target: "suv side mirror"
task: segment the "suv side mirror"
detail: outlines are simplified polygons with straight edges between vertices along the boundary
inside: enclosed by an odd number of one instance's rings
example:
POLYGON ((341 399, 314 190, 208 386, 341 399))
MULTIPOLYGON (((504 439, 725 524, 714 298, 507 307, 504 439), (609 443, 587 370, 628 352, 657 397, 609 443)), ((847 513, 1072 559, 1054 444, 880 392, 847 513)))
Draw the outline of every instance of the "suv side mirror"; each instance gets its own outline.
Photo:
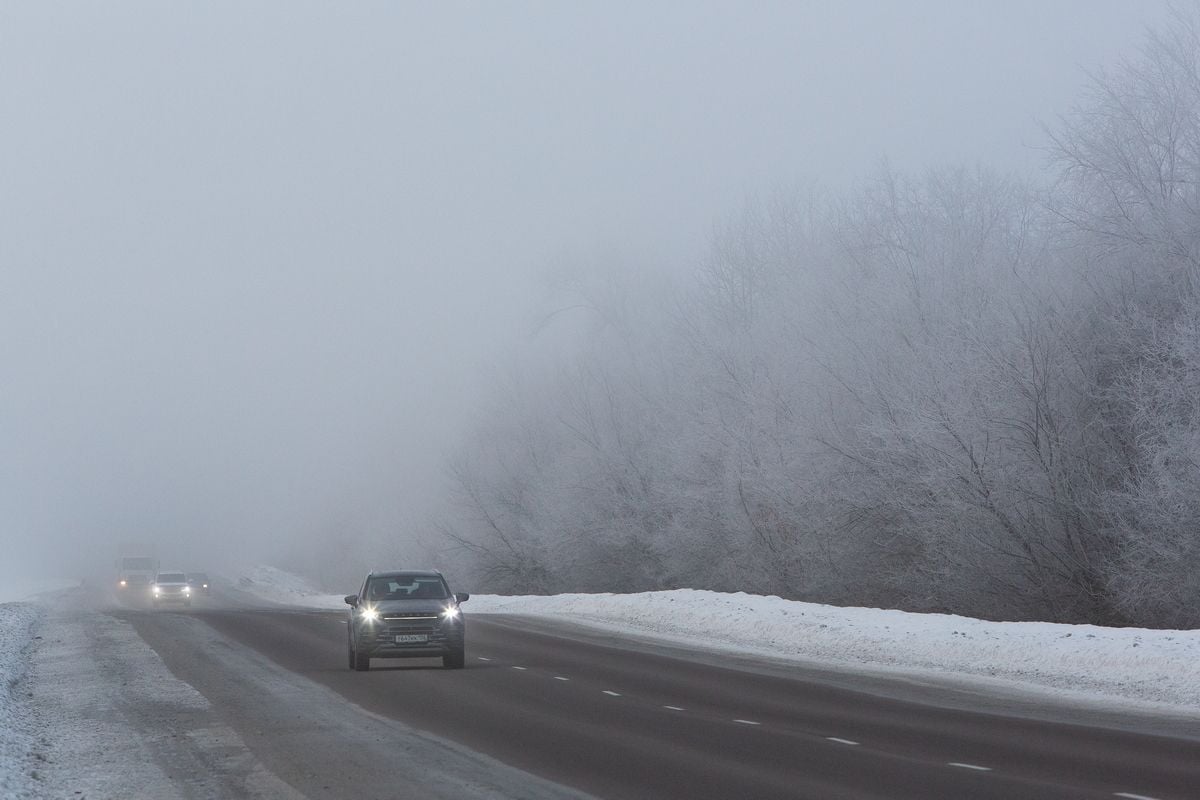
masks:
POLYGON ((455 593, 455 597, 456 601, 460 603, 469 600, 469 593, 455 593))
POLYGON ((344 602, 350 606, 357 607, 358 603, 358 598, 357 594, 351 594, 344 597, 344 602))

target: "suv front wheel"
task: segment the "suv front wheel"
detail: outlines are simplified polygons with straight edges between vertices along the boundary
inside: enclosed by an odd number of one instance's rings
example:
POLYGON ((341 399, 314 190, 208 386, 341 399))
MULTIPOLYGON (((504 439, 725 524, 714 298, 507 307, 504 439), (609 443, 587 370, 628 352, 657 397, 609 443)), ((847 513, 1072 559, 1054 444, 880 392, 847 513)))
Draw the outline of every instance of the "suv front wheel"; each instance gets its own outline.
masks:
POLYGON ((361 653, 355 649, 351 643, 348 648, 350 667, 356 671, 368 671, 370 667, 370 656, 366 653, 361 653))
POLYGON ((443 667, 449 669, 462 669, 465 665, 465 649, 458 649, 446 654, 442 656, 443 667))

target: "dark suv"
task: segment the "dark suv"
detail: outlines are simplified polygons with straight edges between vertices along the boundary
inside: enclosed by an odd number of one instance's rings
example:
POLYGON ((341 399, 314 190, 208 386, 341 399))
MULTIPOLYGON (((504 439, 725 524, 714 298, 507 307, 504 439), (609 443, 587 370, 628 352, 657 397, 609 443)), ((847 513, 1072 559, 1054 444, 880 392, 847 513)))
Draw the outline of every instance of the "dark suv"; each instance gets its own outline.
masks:
POLYGON ((465 622, 459 604, 469 599, 468 593, 452 594, 442 574, 434 571, 396 571, 368 573, 359 593, 345 596, 344 601, 351 606, 348 627, 348 662, 351 669, 367 671, 372 657, 392 658, 441 656, 444 668, 461 669, 465 663, 465 622))
POLYGON ((200 592, 204 594, 209 594, 210 590, 209 579, 206 573, 200 572, 187 573, 187 580, 188 584, 192 589, 193 593, 200 592))

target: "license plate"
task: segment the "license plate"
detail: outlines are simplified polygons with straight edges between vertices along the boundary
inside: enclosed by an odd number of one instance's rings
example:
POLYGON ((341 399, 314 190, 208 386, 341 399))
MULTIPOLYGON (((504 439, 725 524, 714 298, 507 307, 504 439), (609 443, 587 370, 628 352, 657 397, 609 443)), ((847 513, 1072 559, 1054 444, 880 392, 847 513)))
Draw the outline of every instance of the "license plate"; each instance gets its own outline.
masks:
POLYGON ((428 634, 400 634, 395 636, 395 643, 422 643, 428 641, 428 634))

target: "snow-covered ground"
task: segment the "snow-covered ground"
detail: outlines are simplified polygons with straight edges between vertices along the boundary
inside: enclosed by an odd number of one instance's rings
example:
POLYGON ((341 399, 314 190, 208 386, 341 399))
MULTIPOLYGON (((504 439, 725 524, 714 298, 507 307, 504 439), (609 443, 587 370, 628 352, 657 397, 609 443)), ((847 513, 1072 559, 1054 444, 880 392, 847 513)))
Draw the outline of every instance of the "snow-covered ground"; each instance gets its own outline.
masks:
POLYGON ((34 600, 41 594, 58 591, 78 585, 76 580, 33 578, 22 576, 0 576, 0 797, 13 800, 37 796, 36 765, 31 763, 36 725, 32 718, 27 698, 26 678, 28 661, 38 629, 45 614, 45 607, 34 600))
POLYGON ((79 582, 66 579, 0 576, 0 799, 21 800, 41 795, 36 785, 35 740, 37 726, 28 703, 29 691, 26 685, 27 663, 47 608, 37 600, 40 595, 77 587, 79 582))
MULTIPOLYGON (((573 622, 704 649, 747 653, 848 670, 965 679, 1000 690, 1022 690, 1117 706, 1200 715, 1200 631, 1153 630, 1028 622, 992 622, 957 616, 862 608, 845 608, 786 600, 777 597, 684 590, 630 594, 572 594, 552 596, 513 596, 473 595, 465 608, 469 614, 522 614, 573 622)), ((299 577, 268 567, 258 567, 237 583, 241 588, 269 600, 311 608, 346 609, 341 596, 320 593, 299 577)))
POLYGON ((38 603, 0 603, 0 797, 16 799, 36 796, 34 780, 29 762, 35 727, 31 718, 29 706, 24 702, 26 663, 36 629, 45 610, 38 603))

